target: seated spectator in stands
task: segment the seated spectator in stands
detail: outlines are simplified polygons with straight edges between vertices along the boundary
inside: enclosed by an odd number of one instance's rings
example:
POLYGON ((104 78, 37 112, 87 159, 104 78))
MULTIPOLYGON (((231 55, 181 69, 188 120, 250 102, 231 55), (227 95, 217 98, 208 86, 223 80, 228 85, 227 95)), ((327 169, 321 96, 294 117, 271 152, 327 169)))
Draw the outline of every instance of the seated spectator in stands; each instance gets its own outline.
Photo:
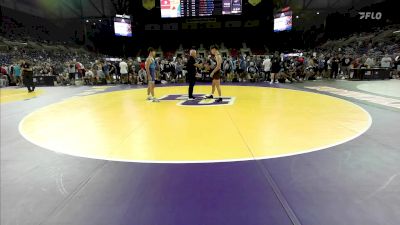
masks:
POLYGON ((293 80, 299 81, 296 77, 296 69, 294 63, 293 63, 289 60, 285 60, 283 63, 283 71, 278 75, 279 79, 285 79, 286 82, 290 82, 291 83, 295 81, 293 80))
POLYGON ((88 69, 85 74, 83 78, 84 80, 84 84, 87 85, 93 85, 94 83, 94 74, 92 70, 93 69, 88 69))
POLYGON ((367 58, 364 63, 364 66, 367 68, 371 68, 375 67, 375 60, 371 57, 367 57, 367 58))
POLYGON ((146 70, 143 68, 141 68, 138 73, 138 84, 147 84, 147 77, 146 70))
POLYGON ((233 78, 233 67, 232 58, 229 56, 224 62, 223 66, 223 70, 226 78, 228 82, 232 82, 233 78))
POLYGON ((51 76, 52 74, 52 70, 49 64, 45 63, 41 68, 39 72, 40 75, 45 76, 51 76))
POLYGON ((161 63, 161 68, 160 66, 161 72, 161 77, 160 75, 161 80, 168 81, 170 81, 172 76, 172 67, 171 63, 166 60, 163 60, 161 63))
POLYGON ((181 58, 178 58, 175 64, 175 66, 176 80, 173 82, 180 80, 184 79, 183 78, 183 62, 181 58))
POLYGON ((60 73, 59 76, 56 77, 57 81, 57 83, 61 84, 62 85, 69 85, 69 73, 67 72, 62 72, 64 73, 60 73))
POLYGON ((257 82, 259 78, 258 75, 259 70, 258 69, 253 61, 250 61, 249 66, 247 68, 247 72, 248 76, 247 79, 253 82, 257 82))
POLYGON ((313 57, 309 57, 307 61, 307 67, 306 67, 304 72, 305 74, 304 80, 309 80, 311 78, 316 79, 317 69, 318 71, 318 66, 313 57))
POLYGON ((381 60, 381 67, 386 69, 390 69, 391 67, 392 62, 392 58, 388 55, 386 54, 381 60))
POLYGON ((367 59, 368 58, 366 54, 364 54, 360 57, 359 58, 360 60, 359 61, 361 65, 364 65, 367 59))

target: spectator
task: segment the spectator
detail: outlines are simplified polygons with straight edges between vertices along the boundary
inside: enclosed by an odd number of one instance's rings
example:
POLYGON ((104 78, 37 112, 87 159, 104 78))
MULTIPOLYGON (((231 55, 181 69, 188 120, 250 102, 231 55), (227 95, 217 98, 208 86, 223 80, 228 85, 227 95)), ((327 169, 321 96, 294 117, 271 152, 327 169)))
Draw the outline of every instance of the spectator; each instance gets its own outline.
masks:
POLYGON ((364 64, 367 68, 371 68, 375 67, 375 60, 371 57, 367 57, 367 58, 364 64))
POLYGON ((138 84, 147 84, 147 77, 146 70, 144 68, 140 68, 139 72, 138 73, 138 84))
POLYGON ((259 71, 257 67, 254 62, 250 62, 248 67, 247 69, 248 79, 254 82, 257 82, 259 78, 258 77, 258 73, 259 71))
POLYGON ((388 55, 386 54, 381 60, 381 67, 387 69, 391 68, 392 60, 392 58, 388 55))
POLYGON ((339 63, 340 61, 338 57, 334 56, 331 60, 331 77, 332 79, 336 79, 338 75, 339 69, 339 63))
POLYGON ((275 54, 271 61, 272 65, 271 66, 271 79, 270 84, 275 83, 273 82, 278 83, 278 75, 281 69, 280 60, 280 56, 277 54, 275 54))
POLYGON ((93 85, 94 83, 94 74, 92 70, 93 69, 89 69, 89 70, 85 72, 85 74, 83 78, 84 78, 84 83, 87 85, 93 85))
POLYGON ((350 65, 352 61, 352 60, 347 54, 346 56, 342 58, 341 65, 341 70, 344 76, 347 77, 349 76, 350 65))
POLYGON ((225 61, 223 65, 223 70, 225 74, 226 78, 228 82, 232 82, 233 78, 233 65, 232 58, 229 56, 225 61))
POLYGON ((16 85, 22 87, 23 83, 21 77, 21 66, 17 63, 16 62, 13 66, 13 71, 16 83, 16 85))
POLYGON ((75 84, 74 80, 75 82, 76 68, 76 60, 74 59, 73 61, 69 63, 68 67, 68 71, 69 75, 70 84, 75 84))
POLYGON ((176 63, 175 66, 176 79, 175 82, 180 79, 183 79, 183 63, 181 58, 178 58, 176 63))
POLYGON ((263 62, 263 70, 265 74, 265 81, 270 77, 271 67, 272 65, 271 60, 269 56, 267 56, 263 62))
POLYGON ((119 64, 121 77, 122 83, 126 84, 128 81, 128 65, 123 59, 119 64))
POLYGON ((97 69, 95 77, 96 78, 96 82, 97 84, 100 83, 105 84, 106 82, 106 76, 104 72, 103 71, 103 63, 99 60, 98 62, 97 60, 97 65, 96 67, 97 69))
POLYGON ((246 75, 246 71, 247 67, 246 64, 245 55, 242 55, 239 59, 239 68, 238 72, 239 76, 239 82, 245 82, 246 75))
POLYGON ((108 62, 104 62, 102 65, 102 73, 103 73, 106 80, 106 83, 111 83, 112 79, 111 81, 110 72, 110 64, 108 62))
POLYGON ((116 76, 116 68, 114 64, 110 62, 107 63, 109 67, 109 79, 114 83, 117 77, 116 76))

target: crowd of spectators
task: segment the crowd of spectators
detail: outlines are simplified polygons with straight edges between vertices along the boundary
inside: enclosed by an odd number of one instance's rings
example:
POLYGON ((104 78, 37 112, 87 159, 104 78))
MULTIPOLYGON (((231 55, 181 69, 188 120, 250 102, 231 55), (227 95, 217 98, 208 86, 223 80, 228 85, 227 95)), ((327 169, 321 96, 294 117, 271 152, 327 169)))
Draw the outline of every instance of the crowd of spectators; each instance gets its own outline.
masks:
MULTIPOLYGON (((354 75, 351 69, 366 68, 382 68, 390 71, 392 78, 398 78, 400 71, 400 48, 397 42, 398 36, 393 35, 391 30, 374 34, 354 35, 345 39, 330 41, 316 49, 310 50, 295 50, 283 53, 277 52, 256 55, 236 54, 227 54, 223 59, 222 69, 224 82, 299 82, 318 79, 349 79, 354 75)), ((22 85, 20 65, 22 60, 29 62, 32 66, 34 76, 55 76, 55 85, 66 85, 83 84, 87 85, 104 84, 145 84, 147 80, 143 57, 120 59, 97 54, 82 49, 48 46, 40 48, 22 45, 0 50, 0 58, 2 79, 17 85, 22 85)), ((178 57, 156 57, 156 64, 157 81, 161 83, 177 83, 186 81, 186 72, 187 53, 178 57)), ((197 57, 198 63, 204 65, 198 71, 198 80, 211 80, 209 74, 215 66, 215 61, 207 53, 197 57)))

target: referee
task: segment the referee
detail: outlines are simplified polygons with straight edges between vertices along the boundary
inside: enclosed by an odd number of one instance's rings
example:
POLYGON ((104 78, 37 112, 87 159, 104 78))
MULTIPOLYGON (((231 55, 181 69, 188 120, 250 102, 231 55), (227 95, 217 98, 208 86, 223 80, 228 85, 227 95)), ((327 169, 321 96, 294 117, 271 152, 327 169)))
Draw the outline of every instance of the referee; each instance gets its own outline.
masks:
POLYGON ((202 66, 201 64, 197 64, 196 61, 196 57, 197 53, 196 50, 192 49, 190 51, 190 55, 188 60, 186 68, 187 70, 189 86, 188 94, 189 100, 194 100, 195 98, 193 95, 193 91, 196 80, 196 67, 201 68, 202 66))

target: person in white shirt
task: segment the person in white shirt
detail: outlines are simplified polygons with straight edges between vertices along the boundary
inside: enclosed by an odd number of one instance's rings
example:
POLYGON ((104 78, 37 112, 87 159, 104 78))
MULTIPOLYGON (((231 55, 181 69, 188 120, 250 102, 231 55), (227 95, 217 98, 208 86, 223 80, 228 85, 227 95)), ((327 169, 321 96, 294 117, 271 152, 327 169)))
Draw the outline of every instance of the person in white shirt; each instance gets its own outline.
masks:
POLYGON ((384 68, 391 68, 392 59, 393 58, 389 57, 389 55, 384 55, 386 56, 382 58, 381 61, 381 67, 384 68))
POLYGON ((76 67, 76 60, 74 59, 73 61, 68 64, 68 70, 70 83, 74 83, 73 84, 75 83, 76 67))
POLYGON ((128 65, 123 59, 119 64, 121 77, 122 81, 122 83, 127 83, 128 79, 127 81, 128 77, 128 65))
POLYGON ((268 55, 263 62, 263 67, 265 75, 265 81, 267 80, 270 75, 270 71, 272 63, 271 64, 271 60, 268 55))
POLYGON ((375 66, 375 62, 374 59, 373 59, 370 57, 368 57, 365 62, 364 65, 368 66, 367 67, 367 68, 371 68, 375 66))
POLYGON ((89 69, 89 70, 85 72, 84 81, 84 83, 88 85, 89 84, 93 84, 94 73, 93 73, 92 69, 89 69))

